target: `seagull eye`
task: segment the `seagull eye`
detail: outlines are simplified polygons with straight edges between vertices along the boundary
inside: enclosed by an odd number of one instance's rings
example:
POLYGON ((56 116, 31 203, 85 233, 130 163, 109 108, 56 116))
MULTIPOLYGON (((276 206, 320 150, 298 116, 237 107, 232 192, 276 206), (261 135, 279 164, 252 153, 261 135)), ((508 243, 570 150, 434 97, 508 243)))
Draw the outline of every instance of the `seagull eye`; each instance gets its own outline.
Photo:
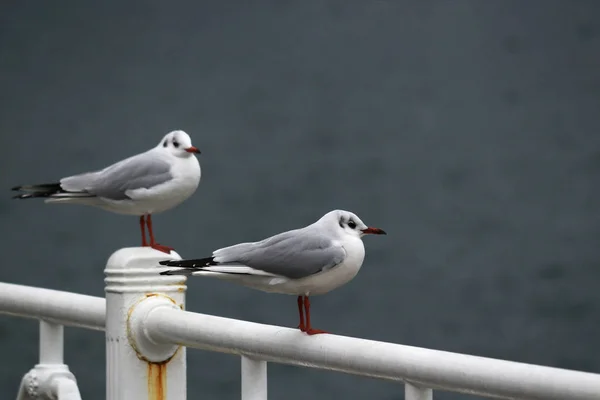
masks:
POLYGON ((179 146, 179 142, 178 142, 175 140, 173 140, 173 146, 176 148, 180 147, 179 146))
POLYGON ((352 228, 350 229, 355 229, 356 227, 356 223, 354 221, 350 220, 348 223, 348 227, 352 228))
POLYGON ((163 147, 167 147, 168 143, 166 139, 163 143, 163 147))

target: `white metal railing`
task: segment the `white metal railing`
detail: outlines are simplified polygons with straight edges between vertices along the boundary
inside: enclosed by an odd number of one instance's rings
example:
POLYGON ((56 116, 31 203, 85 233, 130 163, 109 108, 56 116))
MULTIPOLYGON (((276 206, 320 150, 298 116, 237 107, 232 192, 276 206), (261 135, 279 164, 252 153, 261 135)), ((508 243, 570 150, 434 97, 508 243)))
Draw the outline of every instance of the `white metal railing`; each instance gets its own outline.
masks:
POLYGON ((0 283, 0 313, 25 317, 36 318, 40 320, 39 355, 39 363, 26 373, 21 382, 16 400, 54 399, 63 400, 81 400, 75 377, 69 370, 68 366, 63 363, 63 325, 68 325, 100 330, 104 330, 105 308, 105 299, 71 293, 4 283, 0 283))
POLYGON ((0 313, 40 319, 40 363, 24 376, 17 400, 41 399, 80 400, 75 378, 63 363, 63 325, 106 331, 107 371, 107 400, 167 399, 175 400, 186 399, 186 347, 241 355, 242 400, 263 400, 267 398, 267 361, 322 369, 405 382, 405 400, 432 400, 432 388, 506 399, 600 399, 600 375, 479 357, 328 334, 309 337, 295 329, 259 324, 184 311, 185 277, 159 276, 157 262, 169 257, 148 248, 120 249, 110 257, 106 270, 106 299, 65 292, 0 283, 0 313))

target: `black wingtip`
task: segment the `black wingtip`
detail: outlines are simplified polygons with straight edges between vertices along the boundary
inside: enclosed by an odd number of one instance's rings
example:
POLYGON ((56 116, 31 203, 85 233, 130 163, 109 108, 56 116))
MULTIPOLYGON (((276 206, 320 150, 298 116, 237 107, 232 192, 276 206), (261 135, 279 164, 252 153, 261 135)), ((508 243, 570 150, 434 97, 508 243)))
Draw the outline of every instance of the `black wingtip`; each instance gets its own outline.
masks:
POLYGON ((167 260, 159 261, 159 264, 165 266, 185 268, 199 268, 218 264, 214 261, 214 257, 206 257, 208 258, 196 259, 174 260, 167 260))
POLYGON ((166 270, 168 271, 164 271, 159 274, 161 275, 175 275, 175 271, 171 270, 166 270))
POLYGON ((160 275, 167 276, 173 275, 177 275, 190 276, 197 269, 191 268, 180 268, 182 269, 170 270, 160 272, 160 275))
POLYGON ((63 190, 59 182, 55 183, 50 183, 30 185, 23 185, 15 186, 10 189, 13 191, 21 191, 27 193, 14 196, 13 199, 23 199, 43 197, 50 197, 55 194, 66 193, 68 191, 63 190))
POLYGON ((165 261, 160 261, 159 264, 165 266, 177 266, 177 261, 171 260, 163 260, 165 261))

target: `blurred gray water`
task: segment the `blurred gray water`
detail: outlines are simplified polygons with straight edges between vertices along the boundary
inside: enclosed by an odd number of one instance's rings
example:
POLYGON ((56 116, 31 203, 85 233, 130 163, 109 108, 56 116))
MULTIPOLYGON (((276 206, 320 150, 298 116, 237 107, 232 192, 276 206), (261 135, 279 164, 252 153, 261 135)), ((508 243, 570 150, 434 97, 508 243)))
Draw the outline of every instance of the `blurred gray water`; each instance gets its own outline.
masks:
MULTIPOLYGON (((11 200, 10 186, 49 181, 61 176, 93 169, 153 146, 171 129, 186 129, 201 150, 202 182, 194 198, 154 220, 158 241, 175 246, 182 256, 204 256, 216 248, 309 224, 334 207, 355 211, 368 224, 386 229, 388 236, 366 238, 367 257, 359 276, 345 287, 313 299, 314 325, 340 334, 600 373, 600 188, 600 1, 377 1, 214 1, 194 2, 3 2, 0 7, 1 185, 0 210, 3 260, 0 280, 103 296, 103 266, 113 250, 140 243, 136 218, 108 214, 100 210, 11 200)), ((189 282, 188 310, 287 326, 297 325, 295 298, 257 292, 224 282, 196 279, 189 282)), ((403 387, 397 384, 273 364, 269 368, 269 388, 272 399, 403 399, 403 387)), ((0 317, 0 392, 13 398, 22 375, 37 361, 37 325, 34 321, 0 317)), ((234 399, 239 397, 239 358, 190 350, 188 354, 189 397, 234 399)), ((104 399, 104 341, 101 333, 67 329, 66 357, 86 400, 104 399)), ((438 399, 462 399, 470 396, 440 393, 438 399)))

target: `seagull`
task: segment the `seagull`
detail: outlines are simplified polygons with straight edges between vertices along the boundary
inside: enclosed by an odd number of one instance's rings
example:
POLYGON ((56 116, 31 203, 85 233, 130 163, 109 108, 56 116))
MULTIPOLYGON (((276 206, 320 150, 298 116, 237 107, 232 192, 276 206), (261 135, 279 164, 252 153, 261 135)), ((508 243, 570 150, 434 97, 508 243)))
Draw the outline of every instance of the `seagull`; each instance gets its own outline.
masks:
POLYGON ((191 196, 196 190, 200 182, 201 172, 199 161, 194 155, 201 153, 191 142, 189 135, 181 130, 175 130, 165 135, 156 147, 113 164, 101 170, 65 177, 55 183, 15 186, 11 190, 25 192, 13 197, 17 199, 44 198, 47 203, 79 204, 97 207, 114 213, 139 216, 139 221, 142 237, 142 246, 148 246, 168 254, 173 248, 156 243, 152 227, 152 215, 168 210, 180 204, 191 196), (146 242, 145 226, 147 226, 150 240, 146 242))
POLYGON ((160 265, 179 268, 163 271, 160 275, 207 276, 232 281, 242 285, 266 292, 293 295, 297 296, 297 303, 300 321, 298 328, 309 335, 328 333, 311 327, 309 296, 324 294, 345 284, 356 276, 362 265, 365 253, 362 237, 367 234, 387 234, 381 229, 366 226, 355 213, 342 210, 332 210, 312 224, 302 228, 281 233, 257 242, 243 243, 219 249, 213 252, 211 257, 197 259, 160 261, 160 265))

